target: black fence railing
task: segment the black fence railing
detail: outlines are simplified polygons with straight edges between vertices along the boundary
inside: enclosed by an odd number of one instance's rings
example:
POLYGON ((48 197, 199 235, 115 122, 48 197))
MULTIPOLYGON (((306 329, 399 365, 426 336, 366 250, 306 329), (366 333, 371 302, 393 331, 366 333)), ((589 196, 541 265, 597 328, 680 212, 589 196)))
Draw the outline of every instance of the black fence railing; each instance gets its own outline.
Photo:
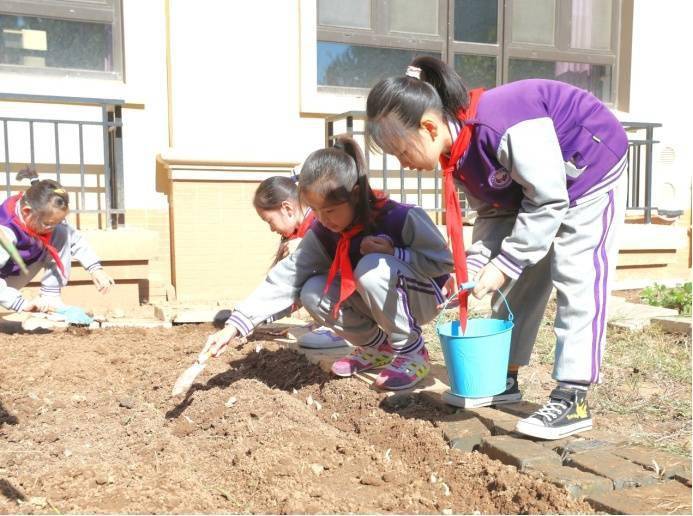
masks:
MULTIPOLYGON (((399 201, 414 203, 435 214, 437 223, 441 223, 444 209, 442 198, 442 177, 438 168, 432 171, 405 171, 394 157, 386 154, 373 154, 368 147, 368 135, 365 126, 365 113, 360 111, 352 111, 325 118, 325 145, 329 146, 337 135, 347 133, 359 141, 364 151, 371 181, 374 187, 382 189, 399 201)), ((653 146, 658 142, 654 140, 654 129, 662 125, 657 123, 622 122, 629 137, 628 166, 627 172, 628 181, 627 209, 643 211, 645 223, 651 223, 653 211, 657 209, 652 204, 653 166, 653 146)), ((470 209, 463 193, 459 193, 465 219, 469 214, 470 209)))
POLYGON ((117 228, 124 220, 123 148, 122 137, 122 100, 14 94, 0 93, 0 156, 0 170, 4 162, 4 180, 3 189, 8 196, 23 188, 14 178, 16 172, 28 166, 37 170, 41 178, 54 178, 63 185, 69 194, 71 211, 78 219, 81 214, 94 214, 99 227, 117 228), (50 105, 51 110, 60 114, 60 118, 40 118, 24 114, 46 109, 50 105), (5 116, 15 112, 19 116, 5 116))

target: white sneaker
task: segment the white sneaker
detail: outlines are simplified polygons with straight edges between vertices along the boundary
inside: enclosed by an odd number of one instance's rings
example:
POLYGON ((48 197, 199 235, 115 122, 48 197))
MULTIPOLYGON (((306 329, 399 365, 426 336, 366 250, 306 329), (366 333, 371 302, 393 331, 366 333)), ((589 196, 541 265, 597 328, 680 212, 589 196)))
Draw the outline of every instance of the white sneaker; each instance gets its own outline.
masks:
POLYGON ((347 341, 330 330, 330 329, 323 326, 315 329, 310 332, 303 335, 297 340, 300 347, 315 349, 324 349, 342 347, 349 345, 347 341))

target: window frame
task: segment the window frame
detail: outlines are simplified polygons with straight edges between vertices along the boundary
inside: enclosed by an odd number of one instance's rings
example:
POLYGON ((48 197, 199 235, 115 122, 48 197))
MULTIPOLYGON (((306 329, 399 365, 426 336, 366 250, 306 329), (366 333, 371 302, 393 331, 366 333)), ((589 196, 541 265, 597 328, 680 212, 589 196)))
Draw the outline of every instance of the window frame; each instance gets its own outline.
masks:
MULTIPOLYGON (((622 44, 622 31, 633 22, 623 18, 633 14, 628 8, 630 0, 612 0, 611 49, 571 49, 570 44, 571 30, 572 0, 555 0, 554 45, 547 45, 512 42, 512 0, 498 0, 497 43, 479 43, 454 40, 454 22, 455 0, 439 0, 439 37, 435 38, 420 34, 408 33, 393 34, 388 31, 387 22, 391 0, 371 0, 371 29, 364 29, 319 25, 317 15, 319 8, 316 1, 316 45, 322 41, 401 49, 440 52, 443 59, 454 68, 456 54, 496 57, 496 86, 506 84, 509 79, 509 59, 518 59, 581 63, 611 67, 610 101, 604 103, 611 107, 621 106, 623 92, 629 89, 629 73, 621 73, 627 63, 622 63, 626 44, 622 44)), ((357 95, 367 94, 368 89, 319 85, 316 81, 317 92, 357 95)))
POLYGON ((12 16, 29 16, 80 22, 112 24, 113 72, 57 67, 37 67, 0 63, 0 73, 25 74, 39 76, 50 76, 90 78, 116 80, 124 81, 124 56, 123 13, 122 0, 7 0, 0 0, 0 14, 12 16))

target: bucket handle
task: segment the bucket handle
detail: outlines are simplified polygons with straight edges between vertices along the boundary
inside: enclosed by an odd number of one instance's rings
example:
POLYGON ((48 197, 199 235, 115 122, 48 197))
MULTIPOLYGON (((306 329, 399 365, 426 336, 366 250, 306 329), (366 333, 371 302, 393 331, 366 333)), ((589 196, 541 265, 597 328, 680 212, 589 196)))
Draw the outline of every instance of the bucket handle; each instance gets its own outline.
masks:
MULTIPOLYGON (((460 292, 467 290, 472 290, 477 284, 473 281, 469 281, 461 284, 459 288, 453 295, 448 297, 448 298, 444 304, 436 323, 436 329, 440 326, 442 317, 447 306, 453 299, 457 297, 460 292)), ((506 297, 500 289, 496 291, 501 295, 508 311, 508 320, 513 322, 514 315, 509 305, 506 297)))

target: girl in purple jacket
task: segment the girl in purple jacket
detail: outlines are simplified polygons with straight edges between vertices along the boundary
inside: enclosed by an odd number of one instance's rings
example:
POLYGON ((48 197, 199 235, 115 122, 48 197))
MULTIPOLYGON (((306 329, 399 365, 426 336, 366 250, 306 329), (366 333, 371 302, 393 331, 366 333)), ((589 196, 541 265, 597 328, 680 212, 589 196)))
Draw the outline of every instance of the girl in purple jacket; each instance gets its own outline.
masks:
MULTIPOLYGON (((448 65, 434 58, 420 57, 411 64, 405 76, 384 79, 371 90, 367 103, 368 129, 378 147, 396 156, 404 167, 429 171, 440 161, 447 184, 446 199, 447 219, 458 281, 475 280, 474 295, 479 298, 503 287, 515 316, 506 391, 492 398, 476 400, 476 406, 518 401, 517 369, 528 362, 552 287, 557 291, 555 364, 552 377, 559 382, 542 408, 516 425, 519 432, 546 439, 557 439, 593 427, 587 403, 587 387, 598 382, 606 332, 606 307, 618 251, 613 234, 624 217, 625 207, 627 138, 621 125, 605 105, 588 92, 560 82, 539 79, 514 82, 488 90, 467 91, 460 77, 448 65), (454 187, 459 185, 478 214, 473 231, 473 245, 464 252, 461 236, 461 217, 454 187)), ((494 303, 497 318, 506 316, 504 306, 494 303)))

